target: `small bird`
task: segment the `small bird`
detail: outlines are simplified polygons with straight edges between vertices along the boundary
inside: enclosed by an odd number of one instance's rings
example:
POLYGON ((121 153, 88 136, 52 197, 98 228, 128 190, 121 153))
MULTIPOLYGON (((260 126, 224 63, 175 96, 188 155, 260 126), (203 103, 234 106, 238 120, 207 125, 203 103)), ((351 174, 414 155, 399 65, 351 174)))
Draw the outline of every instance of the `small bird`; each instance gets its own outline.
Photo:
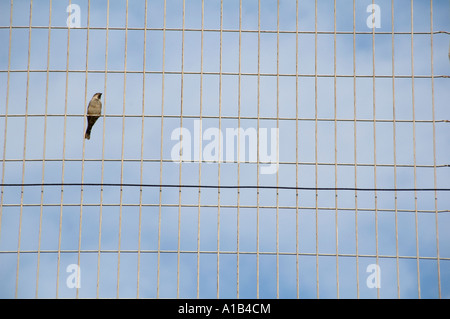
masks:
POLYGON ((102 93, 95 93, 89 103, 87 111, 87 121, 88 123, 85 135, 85 138, 89 140, 90 138, 90 134, 93 126, 97 120, 101 115, 101 112, 102 104, 100 100, 102 93))

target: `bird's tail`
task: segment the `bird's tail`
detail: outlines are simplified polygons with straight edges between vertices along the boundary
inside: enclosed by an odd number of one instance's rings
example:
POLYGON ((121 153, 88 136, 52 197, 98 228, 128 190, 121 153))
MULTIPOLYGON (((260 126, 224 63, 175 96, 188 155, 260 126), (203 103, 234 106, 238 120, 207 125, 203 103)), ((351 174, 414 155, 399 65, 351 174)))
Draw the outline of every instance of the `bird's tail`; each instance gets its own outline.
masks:
POLYGON ((88 125, 85 135, 85 139, 89 140, 90 139, 90 135, 92 127, 93 126, 88 125))
POLYGON ((90 135, 92 128, 99 117, 100 116, 88 116, 87 119, 87 127, 85 135, 85 138, 89 140, 90 139, 90 135))

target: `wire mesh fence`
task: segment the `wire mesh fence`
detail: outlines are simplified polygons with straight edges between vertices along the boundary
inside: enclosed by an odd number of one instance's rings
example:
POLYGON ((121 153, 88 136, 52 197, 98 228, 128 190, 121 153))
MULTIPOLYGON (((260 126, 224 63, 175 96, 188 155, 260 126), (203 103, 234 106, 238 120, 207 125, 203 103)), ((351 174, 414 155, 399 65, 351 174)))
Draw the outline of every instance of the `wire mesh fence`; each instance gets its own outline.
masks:
POLYGON ((340 0, 313 1, 261 0, 138 0, 18 1, 0 2, 0 37, 5 45, 0 48, 0 104, 2 176, 0 207, 0 295, 4 298, 334 298, 450 298, 450 238, 446 229, 450 226, 448 109, 450 5, 448 1, 340 0), (101 91, 102 114, 92 129, 90 140, 85 139, 87 109, 92 96, 101 91))

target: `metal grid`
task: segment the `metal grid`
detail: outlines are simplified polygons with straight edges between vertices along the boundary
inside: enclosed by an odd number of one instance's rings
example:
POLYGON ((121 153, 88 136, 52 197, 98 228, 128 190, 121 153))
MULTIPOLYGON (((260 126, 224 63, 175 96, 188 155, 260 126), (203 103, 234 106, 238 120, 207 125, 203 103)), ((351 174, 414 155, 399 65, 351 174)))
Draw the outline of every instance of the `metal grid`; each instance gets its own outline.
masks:
MULTIPOLYGON (((264 28, 261 14, 270 4, 257 0, 251 13, 256 19, 257 29, 244 26, 245 1, 236 1, 237 28, 224 27, 224 0, 215 1, 219 28, 205 26, 205 0, 199 1, 201 27, 186 27, 187 1, 140 1, 145 13, 143 27, 130 26, 129 12, 138 2, 124 1, 124 26, 111 26, 111 2, 106 0, 106 25, 91 22, 92 2, 85 0, 86 25, 75 29, 53 23, 55 1, 49 0, 48 25, 34 25, 33 14, 39 4, 30 0, 28 26, 14 23, 16 3, 10 2, 9 23, 2 20, 0 30, 9 37, 7 69, 1 70, 5 99, 1 117, 4 124, 0 229, 0 257, 2 261, 2 295, 9 297, 105 297, 112 290, 115 297, 295 297, 445 297, 450 297, 448 282, 450 263, 444 230, 448 224, 448 182, 438 179, 448 173, 448 164, 436 155, 438 151, 444 152, 446 141, 438 143, 438 124, 446 128, 448 120, 435 115, 435 81, 449 81, 445 71, 434 74, 434 46, 437 36, 448 36, 448 30, 433 30, 433 1, 429 1, 430 20, 429 31, 414 31, 414 0, 410 2, 410 31, 395 31, 395 1, 390 1, 391 31, 360 31, 357 27, 357 2, 352 1, 353 30, 340 31, 337 26, 339 1, 328 1, 324 6, 333 6, 333 30, 319 30, 319 1, 314 1, 314 30, 301 29, 301 3, 295 2, 295 30, 280 29, 280 0, 270 2, 276 14, 276 29, 264 28), (268 184, 257 172, 252 180, 243 176, 249 169, 260 171, 261 161, 258 153, 256 163, 208 163, 186 164, 180 160, 176 165, 164 153, 170 142, 166 128, 174 120, 183 128, 194 119, 214 121, 221 132, 226 121, 253 123, 258 130, 269 120, 278 129, 295 122, 295 160, 276 157, 280 168, 268 184), (104 75, 102 119, 95 128, 97 136, 102 131, 101 150, 91 155, 95 147, 82 140, 79 156, 69 150, 74 146, 70 123, 84 123, 85 113, 71 110, 71 98, 83 89, 70 87, 71 77, 79 75, 84 86, 84 110, 88 104, 95 81, 104 75), (392 284, 382 279, 382 287, 371 291, 365 287, 364 267, 368 262, 380 265, 382 273, 394 274, 395 289, 383 295, 384 284, 392 284), (430 74, 415 74, 414 43, 416 36, 423 36, 430 40, 430 74), (417 162, 417 125, 432 127, 432 163, 417 162), (376 67, 376 38, 383 35, 391 42, 391 74, 378 74, 376 67), (406 36, 410 39, 411 73, 396 74, 396 36, 406 36), (378 80, 391 80, 392 118, 378 118, 378 80), (398 107, 397 82, 402 79, 411 82, 411 118, 396 118, 398 107), (32 34, 41 30, 47 33, 46 68, 33 68, 32 34), (412 127, 412 157, 404 162, 398 161, 398 133, 396 129, 400 123, 412 127), (427 80, 431 86, 431 98, 426 105, 431 111, 431 118, 417 118, 416 81, 427 80), (352 38, 352 74, 340 73, 337 60, 340 35, 352 38), (223 71, 225 34, 238 35, 237 71, 223 71), (45 74, 44 112, 31 112, 30 85, 37 81, 32 74, 45 74), (67 37, 65 68, 51 67, 53 34, 59 30, 67 37), (287 34, 295 47, 295 71, 280 71, 280 38, 287 34), (392 162, 377 161, 377 151, 385 139, 377 139, 380 124, 392 125, 392 162), (339 159, 339 124, 352 124, 353 161, 339 159), (200 69, 194 72, 186 66, 187 33, 200 35, 200 69), (371 40, 371 73, 358 73, 358 36, 369 36, 371 40), (320 71, 319 36, 332 36, 333 72, 329 74, 320 71), (67 260, 80 266, 83 286, 86 276, 96 285, 71 290, 65 286, 67 260), (295 80, 294 116, 282 115, 280 94, 285 78, 295 80), (120 32, 124 39, 123 68, 111 69, 108 63, 112 62, 109 39, 112 32, 120 32), (339 116, 339 88, 341 79, 352 80, 352 110, 353 116, 339 116), (264 35, 274 36, 276 45, 275 72, 263 71, 262 39, 264 35), (205 70, 205 35, 218 35, 218 70, 205 70), (162 32, 161 70, 148 69, 151 32, 162 32), (26 69, 14 66, 14 41, 21 29, 28 34, 26 69), (257 41, 256 73, 243 66, 244 35, 254 35, 257 41), (50 110, 49 93, 55 83, 54 74, 64 75, 64 107, 50 110), (47 213, 54 208, 59 212, 52 221, 57 229, 57 246, 42 247, 47 213), (313 53, 314 72, 301 72, 302 59, 300 37, 313 36, 314 47, 305 49, 313 53), (123 226, 133 209, 137 209, 137 241, 124 248, 123 226), (80 51, 71 42, 72 32, 85 31, 85 67, 72 67, 71 62, 80 51), (199 112, 190 115, 186 94, 190 75, 198 77, 199 112), (175 50, 167 38, 168 33, 179 35, 181 41, 179 70, 167 69, 168 52, 175 50), (333 159, 323 160, 321 154, 321 123, 331 124, 333 159), (230 78, 237 81, 236 115, 227 114, 223 93, 230 78), (10 131, 15 119, 24 121, 22 156, 9 155, 10 145, 18 140, 10 131), (256 80, 256 112, 244 112, 244 80, 256 80), (15 111, 17 88, 11 78, 16 74, 26 74, 25 111, 15 111), (275 79, 275 112, 269 116, 261 108, 268 79, 275 79), (104 70, 91 68, 92 40, 105 42, 104 70), (113 75, 122 76, 122 112, 114 115, 109 106, 120 102, 110 98, 117 89, 109 84, 113 75), (412 217, 414 250, 403 254, 402 221, 412 217), (321 115, 321 80, 332 79, 332 84, 324 85, 331 95, 333 117, 321 115), (314 137, 314 160, 302 159, 302 126, 314 128, 305 132, 314 137), (149 157, 145 150, 156 139, 147 135, 151 119, 160 121, 159 151, 149 157), (142 89, 134 113, 130 113, 129 87, 137 84, 127 78, 135 75, 141 76, 142 89), (217 99, 213 107, 217 112, 205 112, 206 81, 218 84, 217 99), (358 114, 358 90, 371 95, 372 115, 364 118, 358 114), (149 112, 149 98, 156 99, 149 87, 152 75, 160 78, 159 111, 149 112), (43 133, 42 156, 29 156, 30 134, 43 133), (64 218, 77 219, 78 232, 66 249, 64 218), (353 217, 353 248, 349 250, 345 236, 339 236, 343 220, 349 222, 348 215, 353 217), (194 221, 195 247, 185 247, 186 210, 194 221), (420 250, 424 219, 432 225, 424 231, 434 233, 431 245, 436 251, 420 250), (170 229, 164 217, 174 214, 176 244, 165 245, 164 233, 170 229), (171 10, 180 5, 181 27, 167 27, 168 2, 171 10), (392 242, 380 249, 380 225, 395 228, 392 242), (367 231, 367 215, 372 218, 374 249, 361 249, 367 238, 360 230, 367 231), (48 156, 54 133, 62 134, 62 156, 48 156), (86 235, 86 215, 98 217, 98 238, 86 235), (314 82, 313 102, 302 101, 301 88, 308 78, 314 82), (162 6, 162 27, 151 26, 149 15, 159 2, 162 6), (372 144, 373 162, 359 161, 361 142, 372 144), (133 51, 142 55, 142 69, 127 68, 128 54, 133 51), (393 179, 392 188, 380 186, 379 172, 389 168, 393 179), (371 125, 373 141, 361 141, 358 129, 366 124, 371 125), (133 119, 141 122, 139 135, 127 135, 125 129, 133 119), (142 52, 132 46, 129 34, 136 31, 142 35, 142 52), (38 228, 36 245, 22 246, 29 230, 38 228), (166 109, 172 94, 179 94, 180 109, 176 112, 166 109), (321 241, 332 231, 334 251, 322 248, 321 241), (425 169, 433 185, 420 185, 418 169, 425 169), (116 227, 105 232, 105 218, 114 214, 118 220, 116 227), (412 176, 412 183, 399 182, 399 168, 412 176), (118 152, 114 154, 108 147, 113 137, 120 137, 118 152), (105 248, 104 237, 116 236, 117 247, 105 248), (78 180, 68 180, 68 171, 79 165, 78 180), (153 246, 145 243, 142 236, 155 230, 153 246), (62 132, 49 131, 54 119, 62 122, 62 132), (294 183, 280 173, 285 166, 295 175, 294 183), (29 212, 38 212, 38 223, 29 227, 29 212), (107 122, 121 126, 120 136, 112 134, 107 122), (285 235, 294 245, 286 245, 284 233, 291 222, 296 230, 285 235), (119 172, 117 184, 109 183, 108 175, 115 170, 119 172), (28 120, 43 120, 36 130, 30 131, 28 120), (46 262, 44 275, 41 260, 44 255, 56 257, 53 262, 46 262), (253 229, 253 250, 246 243, 249 229, 253 229), (168 184, 165 178, 170 171, 177 171, 177 177, 168 184), (125 145, 137 139, 138 154, 125 145), (151 214, 156 214, 151 227, 142 220, 151 214), (227 176, 231 168, 237 174, 230 186, 227 176), (7 173, 17 163, 20 168, 16 177, 7 173), (361 169, 372 170, 372 178, 367 182, 361 169), (314 116, 303 116, 302 108, 312 108, 314 116), (431 199, 424 193, 433 193, 432 206, 420 204, 431 199), (386 206, 382 193, 390 194, 392 201, 386 206), (62 173, 53 179, 52 163, 62 173), (93 182, 91 164, 97 168, 97 179, 93 182), (415 275, 401 279, 411 266, 415 275), (388 216, 390 223, 380 222, 380 213, 388 216), (371 81, 371 88, 360 84, 361 79, 371 81), (110 188, 120 190, 111 201, 110 188), (171 75, 180 82, 178 87, 168 79, 171 75), (330 174, 331 184, 324 181, 323 173, 330 174), (415 203, 407 206, 401 193, 415 203), (197 203, 187 202, 185 196, 197 198, 197 203), (143 262, 143 256, 152 256, 150 264, 143 262), (207 246, 201 239, 205 238, 216 243, 207 246), (431 277, 432 287, 421 288, 431 277), (275 233, 265 233, 272 222, 275 233), (31 189, 39 189, 39 196, 34 198, 31 189), (139 189, 137 197, 126 190, 139 189), (169 281, 165 266, 173 272, 169 281), (296 200, 283 201, 285 194, 296 200), (99 197, 92 201, 93 188, 99 197), (133 167, 139 172, 128 177, 133 167), (91 35, 98 30, 105 37, 91 35), (194 278, 189 289, 185 281, 194 278), (193 178, 186 170, 197 171, 193 178), (350 275, 342 269, 350 265, 350 275), (385 248, 395 244, 394 251, 385 248), (231 189, 233 196, 223 192, 231 189), (311 243, 312 250, 303 249, 311 243), (32 167, 41 163, 40 170, 32 167), (230 227, 229 218, 236 224, 230 227), (128 275, 133 266, 136 272, 128 275), (148 193, 149 188, 158 192, 148 193)), ((224 150, 219 141, 219 159, 224 150)), ((237 159, 241 149, 238 136, 237 159)))

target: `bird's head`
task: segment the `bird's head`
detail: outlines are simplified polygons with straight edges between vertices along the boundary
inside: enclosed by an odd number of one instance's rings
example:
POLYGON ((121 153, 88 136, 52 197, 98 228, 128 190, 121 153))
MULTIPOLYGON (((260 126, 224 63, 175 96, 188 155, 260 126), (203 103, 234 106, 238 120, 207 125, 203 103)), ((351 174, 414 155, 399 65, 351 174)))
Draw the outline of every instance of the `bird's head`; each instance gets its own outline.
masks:
POLYGON ((101 98, 102 94, 103 93, 95 93, 94 96, 95 97, 99 99, 101 98))

